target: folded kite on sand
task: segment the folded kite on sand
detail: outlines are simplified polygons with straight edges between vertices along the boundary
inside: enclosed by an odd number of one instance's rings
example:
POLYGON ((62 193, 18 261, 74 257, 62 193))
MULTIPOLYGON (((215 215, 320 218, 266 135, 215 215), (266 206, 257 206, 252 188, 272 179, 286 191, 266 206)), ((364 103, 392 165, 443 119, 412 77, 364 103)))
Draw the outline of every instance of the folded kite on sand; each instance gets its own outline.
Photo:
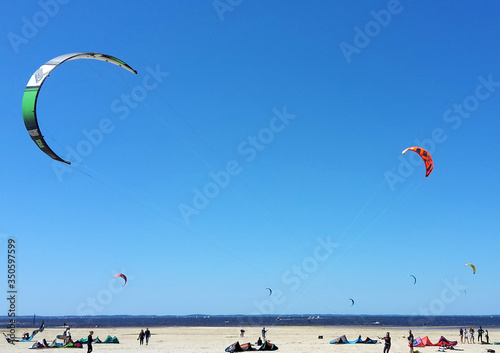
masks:
POLYGON ((75 342, 71 341, 64 345, 56 342, 56 339, 51 343, 50 344, 44 339, 34 343, 31 347, 28 348, 33 349, 54 348, 83 348, 82 344, 79 342, 75 342))
POLYGON ((364 340, 361 339, 361 334, 358 338, 358 339, 351 341, 347 340, 346 336, 344 335, 338 338, 331 341, 329 342, 332 344, 354 344, 358 343, 363 344, 372 344, 377 343, 377 340, 373 340, 368 337, 364 340))
POLYGON ((414 347, 435 346, 446 346, 448 347, 457 345, 458 341, 451 341, 447 340, 444 336, 441 336, 438 342, 439 343, 434 344, 432 343, 428 337, 429 336, 426 336, 422 338, 419 337, 414 340, 413 345, 414 347))
POLYGON ((258 347, 254 347, 251 343, 239 344, 239 340, 229 346, 225 349, 225 352, 234 352, 255 351, 269 351, 278 350, 277 346, 267 341, 262 344, 262 345, 258 347))
MULTIPOLYGON (((119 341, 117 337, 116 336, 112 337, 109 334, 106 339, 103 341, 98 337, 92 342, 95 343, 119 343, 119 341)), ((86 344, 88 340, 88 338, 82 338, 77 341, 83 344, 86 344)))

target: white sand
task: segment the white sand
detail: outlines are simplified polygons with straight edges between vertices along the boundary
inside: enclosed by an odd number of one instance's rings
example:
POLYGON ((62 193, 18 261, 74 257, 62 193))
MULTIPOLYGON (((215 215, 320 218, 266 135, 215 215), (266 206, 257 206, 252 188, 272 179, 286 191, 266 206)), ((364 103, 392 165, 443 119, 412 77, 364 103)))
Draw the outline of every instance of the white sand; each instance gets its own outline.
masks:
MULTIPOLYGON (((137 339, 141 328, 133 327, 125 328, 91 328, 94 332, 94 338, 98 337, 103 340, 109 335, 118 337, 120 344, 93 344, 94 352, 112 352, 116 353, 126 351, 131 352, 170 353, 205 352, 215 353, 224 351, 226 347, 237 341, 241 343, 256 342, 261 333, 261 327, 149 327, 152 334, 149 345, 140 346, 137 339), (245 337, 239 338, 240 328, 245 330, 245 337)), ((346 326, 281 326, 277 327, 266 327, 268 339, 279 347, 278 352, 303 353, 317 352, 350 353, 382 353, 384 344, 372 344, 333 345, 328 342, 342 335, 346 335, 349 340, 354 340, 360 335, 364 340, 367 336, 373 339, 384 336, 387 331, 391 333, 392 341, 391 353, 409 353, 408 342, 406 338, 409 329, 397 328, 346 326), (323 335, 324 339, 318 339, 318 335, 323 335)), ((421 337, 428 336, 432 343, 436 343, 442 335, 450 340, 459 340, 458 329, 428 327, 422 328, 412 328, 415 337, 421 337)), ((500 353, 500 345, 463 344, 459 342, 454 351, 468 353, 484 353, 488 349, 494 349, 500 353)), ((34 342, 19 342, 11 346, 3 338, 0 344, 0 352, 11 352, 26 351, 34 342)), ((57 335, 62 334, 61 329, 46 329, 35 337, 38 341, 44 337, 50 344, 57 335)), ((88 336, 89 328, 71 328, 72 338, 77 339, 88 336)), ((500 330, 489 330, 490 342, 500 341, 500 330)), ((415 347, 421 353, 435 353, 439 347, 415 347)), ((68 349, 68 352, 87 352, 87 345, 82 349, 68 349)), ((28 352, 51 352, 52 348, 41 350, 31 350, 28 352)))

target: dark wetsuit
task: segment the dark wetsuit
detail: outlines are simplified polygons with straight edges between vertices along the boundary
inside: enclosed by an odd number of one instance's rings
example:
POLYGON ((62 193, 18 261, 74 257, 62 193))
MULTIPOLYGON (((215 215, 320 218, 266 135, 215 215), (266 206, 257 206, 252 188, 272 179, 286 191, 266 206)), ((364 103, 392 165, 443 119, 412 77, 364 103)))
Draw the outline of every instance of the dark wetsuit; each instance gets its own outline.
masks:
POLYGON ((478 342, 483 342, 482 337, 484 331, 480 326, 480 329, 478 329, 478 342))
POLYGON ((384 348, 383 353, 389 353, 389 352, 391 345, 391 338, 386 336, 387 337, 384 337, 385 344, 384 348))
POLYGON ((414 338, 414 337, 412 333, 410 334, 409 334, 408 338, 409 342, 409 346, 413 352, 414 338))
POLYGON ((88 348, 87 353, 91 353, 93 349, 92 346, 92 344, 93 340, 92 335, 89 334, 88 339, 87 337, 87 342, 88 348))

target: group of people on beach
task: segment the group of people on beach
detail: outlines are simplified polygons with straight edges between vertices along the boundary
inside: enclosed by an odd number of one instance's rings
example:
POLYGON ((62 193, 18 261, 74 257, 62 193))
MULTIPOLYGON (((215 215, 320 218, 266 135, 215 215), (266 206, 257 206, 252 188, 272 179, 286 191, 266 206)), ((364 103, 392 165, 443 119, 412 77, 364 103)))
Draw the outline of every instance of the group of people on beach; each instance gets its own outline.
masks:
POLYGON ((142 328, 141 331, 139 334, 139 337, 136 339, 140 341, 140 345, 143 345, 144 342, 144 338, 146 341, 146 345, 148 345, 151 334, 149 327, 148 329, 147 327, 145 332, 142 328))
MULTIPOLYGON (((263 342, 267 342, 266 334, 268 330, 265 329, 265 327, 263 327, 261 333, 261 337, 258 338, 257 345, 262 345, 263 342)), ((246 330, 241 329, 240 332, 240 337, 244 337, 245 331, 246 330)))
MULTIPOLYGON (((462 343, 475 343, 475 339, 474 334, 475 332, 473 327, 471 327, 468 331, 467 328, 460 327, 460 332, 459 330, 461 344, 462 343)), ((488 330, 483 330, 481 325, 477 331, 478 336, 477 337, 478 344, 479 343, 485 343, 483 340, 483 333, 484 333, 487 345, 488 343, 489 345, 489 337, 488 330)))
MULTIPOLYGON (((466 328, 460 327, 460 339, 461 343, 474 343, 474 329, 472 326, 468 331, 466 328)), ((489 344, 489 339, 488 330, 483 330, 482 326, 480 326, 477 332, 478 334, 478 343, 485 343, 489 344), (486 342, 483 341, 483 332, 485 336, 486 342)), ((384 342, 384 346, 383 353, 389 353, 391 346, 391 339, 390 334, 391 333, 387 332, 385 337, 382 338, 384 342)), ((410 329, 407 338, 409 343, 410 353, 413 353, 414 335, 410 329)))

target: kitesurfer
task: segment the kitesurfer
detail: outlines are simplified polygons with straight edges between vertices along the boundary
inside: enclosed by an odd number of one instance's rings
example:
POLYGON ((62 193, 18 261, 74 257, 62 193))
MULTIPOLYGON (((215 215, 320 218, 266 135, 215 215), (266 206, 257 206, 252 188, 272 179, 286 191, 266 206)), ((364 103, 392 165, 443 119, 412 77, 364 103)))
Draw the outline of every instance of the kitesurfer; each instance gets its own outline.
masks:
POLYGON ((91 353, 93 349, 92 346, 93 338, 92 336, 94 332, 92 331, 90 331, 87 339, 87 344, 88 348, 87 353, 91 353))
POLYGON ((266 339, 266 334, 267 330, 265 330, 265 327, 263 327, 262 332, 262 338, 264 342, 268 341, 266 339))
POLYGON ((383 338, 385 343, 383 353, 389 353, 389 352, 391 345, 391 339, 390 334, 391 333, 387 332, 385 337, 383 338))
POLYGON ((409 341, 410 353, 413 353, 414 337, 414 336, 411 330, 409 330, 408 341, 409 341))
POLYGON ((477 332, 478 332, 478 342, 484 343, 483 342, 482 337, 484 330, 483 331, 482 326, 480 326, 480 327, 477 332))
POLYGON ((70 327, 67 327, 64 333, 65 339, 64 338, 64 343, 65 345, 71 342, 71 336, 70 327))

